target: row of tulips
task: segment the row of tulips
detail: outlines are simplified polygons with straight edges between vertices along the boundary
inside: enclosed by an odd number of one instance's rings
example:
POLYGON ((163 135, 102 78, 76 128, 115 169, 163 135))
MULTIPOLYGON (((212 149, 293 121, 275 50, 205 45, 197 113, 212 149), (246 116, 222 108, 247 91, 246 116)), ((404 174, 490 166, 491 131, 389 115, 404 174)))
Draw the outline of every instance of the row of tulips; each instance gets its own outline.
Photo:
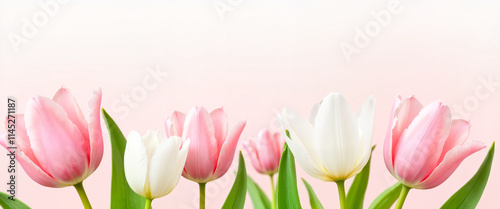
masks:
MULTIPOLYGON (((101 90, 94 91, 89 101, 90 114, 87 120, 70 92, 62 87, 51 99, 40 95, 28 101, 24 114, 15 115, 17 159, 27 174, 35 181, 44 186, 56 188, 70 186, 75 186, 85 208, 90 209, 91 205, 83 187, 83 181, 97 169, 103 156, 103 144, 100 115, 101 110, 110 135, 112 154, 111 208, 151 208, 152 200, 166 195, 173 191, 181 176, 199 184, 200 194, 200 208, 205 208, 205 185, 227 174, 232 163, 240 136, 246 124, 244 120, 237 123, 229 131, 227 117, 222 107, 209 112, 204 107, 194 107, 186 114, 176 111, 165 120, 165 131, 147 131, 144 135, 132 130, 126 139, 116 124, 101 106, 101 90)), ((271 201, 251 178, 246 176, 245 164, 241 152, 235 182, 222 208, 243 208, 247 189, 255 208, 301 208, 298 196, 295 169, 295 158, 304 171, 312 177, 337 184, 340 208, 363 208, 363 200, 368 184, 375 110, 375 99, 371 96, 357 113, 353 112, 343 95, 332 93, 313 106, 307 119, 286 108, 277 116, 283 132, 273 133, 265 129, 259 132, 256 140, 242 141, 243 147, 253 166, 259 173, 270 176, 272 191, 271 201), (347 196, 344 181, 355 177, 347 196), (278 173, 277 183, 272 179, 278 173)), ((385 163, 390 173, 400 182, 380 194, 369 207, 376 209, 389 208, 397 201, 396 208, 402 208, 410 189, 430 189, 442 184, 457 168, 465 158, 486 146, 481 142, 468 140, 470 125, 467 120, 453 119, 449 107, 440 102, 434 102, 424 107, 415 97, 405 98, 398 97, 393 106, 383 149, 385 163)), ((444 204, 442 208, 474 208, 479 201, 489 176, 494 149, 494 144, 475 176, 458 191, 444 204)), ((6 200, 7 194, 1 194, 0 205, 4 208, 30 208, 21 202, 6 200)), ((323 208, 310 185, 304 180, 312 208, 323 208)), ((5 136, 1 135, 0 143, 8 150, 5 136)))

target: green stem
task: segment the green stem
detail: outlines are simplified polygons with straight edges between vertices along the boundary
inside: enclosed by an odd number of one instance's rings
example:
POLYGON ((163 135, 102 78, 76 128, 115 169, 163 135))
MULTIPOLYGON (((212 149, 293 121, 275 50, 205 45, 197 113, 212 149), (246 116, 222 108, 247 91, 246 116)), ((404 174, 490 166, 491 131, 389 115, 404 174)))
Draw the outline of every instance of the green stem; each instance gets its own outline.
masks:
POLYGON ((84 182, 81 182, 74 185, 74 186, 78 193, 83 205, 85 209, 92 209, 92 207, 87 196, 82 183, 84 182))
POLYGON ((396 209, 402 209, 403 205, 408 194, 411 188, 405 185, 403 185, 399 196, 397 204, 395 208, 396 209))
POLYGON ((276 194, 273 178, 273 174, 270 174, 271 185, 272 197, 272 207, 270 208, 275 209, 276 209, 276 194))
POLYGON ((145 209, 151 209, 151 207, 152 199, 146 198, 145 209))
POLYGON ((345 188, 344 184, 345 180, 341 180, 336 182, 338 190, 339 199, 340 203, 340 208, 343 209, 347 209, 347 203, 346 199, 345 188))
POLYGON ((199 209, 205 209, 205 197, 206 183, 199 183, 200 197, 200 204, 199 209))

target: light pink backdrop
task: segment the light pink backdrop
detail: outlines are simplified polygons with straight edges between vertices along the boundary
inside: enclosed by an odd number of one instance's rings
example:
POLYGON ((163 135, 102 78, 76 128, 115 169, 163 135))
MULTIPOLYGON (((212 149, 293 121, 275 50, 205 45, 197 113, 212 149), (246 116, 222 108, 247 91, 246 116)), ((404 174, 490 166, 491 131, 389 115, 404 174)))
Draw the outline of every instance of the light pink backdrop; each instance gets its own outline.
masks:
MULTIPOLYGON (((483 141, 487 146, 500 137, 500 2, 491 0, 467 1, 436 0, 366 1, 261 1, 257 0, 161 1, 140 2, 128 1, 72 1, 58 3, 47 13, 40 4, 51 0, 25 1, 1 1, 0 6, 0 99, 0 114, 6 115, 6 96, 17 97, 19 112, 23 112, 27 100, 34 95, 52 96, 61 85, 69 87, 85 111, 91 90, 100 87, 103 92, 103 106, 114 118, 125 134, 134 129, 143 133, 148 129, 164 130, 163 118, 174 110, 187 111, 194 105, 201 105, 210 109, 223 105, 228 114, 230 127, 243 118, 248 121, 241 140, 255 137, 261 128, 279 129, 274 116, 285 106, 306 116, 313 104, 332 91, 343 93, 356 111, 371 93, 376 99, 376 115, 373 142, 377 147, 373 153, 372 168, 365 207, 381 192, 395 182, 383 164, 382 147, 391 106, 397 95, 408 96, 414 94, 425 105, 437 99, 447 103, 458 116, 470 119, 472 125, 470 138, 483 141), (22 35, 24 17, 31 22, 38 17, 36 32, 22 35), (357 29, 363 31, 369 27, 370 39, 356 45, 357 29), (390 9, 397 10, 379 24, 372 13, 381 14, 390 9), (347 60, 340 47, 347 44, 358 49, 347 60), (15 50, 10 40, 14 35, 26 38, 15 50), (220 15, 213 5, 230 9, 220 15), (164 75, 150 79, 155 68, 164 75), (132 104, 127 105, 122 99, 131 95, 132 104)), ((487 153, 486 149, 467 158, 449 180, 437 188, 425 191, 411 190, 405 208, 438 208, 472 176, 487 153)), ((73 188, 52 189, 35 184, 20 168, 18 172, 18 197, 35 208, 81 208, 80 200, 73 188)), ((110 142, 103 122, 105 154, 101 165, 84 183, 94 208, 109 208, 110 142)), ((154 208, 197 208, 197 187, 195 183, 183 179, 171 194, 152 203, 154 208)), ((208 184, 208 208, 220 208, 234 180, 235 161, 233 168, 220 180, 208 184)), ((339 208, 335 184, 313 179, 297 166, 298 177, 308 179, 326 208, 339 208)), ((499 164, 496 156, 488 184, 478 208, 495 208, 500 194, 499 164)), ((247 159, 248 172, 269 195, 268 177, 257 174, 247 159)), ((6 191, 7 157, 0 157, 0 190, 6 191)), ((303 208, 309 208, 307 192, 299 180, 299 191, 303 208)), ((246 208, 252 208, 248 196, 246 208)))

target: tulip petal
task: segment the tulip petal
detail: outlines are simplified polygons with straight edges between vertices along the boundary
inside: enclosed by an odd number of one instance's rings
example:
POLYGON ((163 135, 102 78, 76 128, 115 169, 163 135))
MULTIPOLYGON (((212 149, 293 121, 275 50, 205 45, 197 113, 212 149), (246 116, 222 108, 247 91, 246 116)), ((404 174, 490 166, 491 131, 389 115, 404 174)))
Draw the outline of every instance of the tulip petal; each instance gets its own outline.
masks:
POLYGON ((158 135, 158 131, 152 132, 154 131, 148 130, 144 136, 142 138, 142 144, 143 142, 145 149, 146 147, 146 153, 148 157, 148 161, 151 162, 151 160, 153 157, 153 156, 159 145, 159 140, 157 136, 158 135))
POLYGON ((352 171, 352 168, 355 166, 359 151, 359 133, 358 120, 355 116, 344 97, 341 94, 331 93, 324 99, 318 111, 316 119, 314 131, 316 147, 322 162, 329 174, 338 180, 346 179, 352 171))
POLYGON ((74 181, 77 183, 83 179, 88 167, 88 148, 84 142, 85 140, 76 126, 70 121, 65 112, 58 104, 46 97, 36 97, 28 101, 24 118, 28 135, 31 143, 31 147, 41 166, 49 174, 56 179, 67 182, 74 181))
POLYGON ((241 134, 246 124, 245 120, 238 122, 234 127, 229 133, 226 140, 223 145, 221 149, 220 154, 218 158, 217 166, 212 179, 213 180, 217 179, 225 174, 231 165, 234 158, 234 154, 241 134))
MULTIPOLYGON (((315 146, 315 135, 313 126, 305 119, 291 110, 283 107, 282 114, 278 115, 278 120, 280 124, 283 131, 288 130, 290 135, 291 139, 306 150, 309 154, 311 159, 317 164, 321 163, 321 160, 315 146)), ((282 135, 286 135, 284 131, 282 135)))
POLYGON ((450 131, 451 123, 451 112, 448 106, 444 105, 440 102, 434 102, 422 109, 420 113, 413 121, 408 128, 403 134, 398 145, 395 160, 395 164, 396 175, 400 177, 400 179, 404 179, 404 184, 411 185, 420 182, 432 172, 437 165, 446 139, 450 131))
POLYGON ((470 127, 470 125, 468 121, 460 119, 453 119, 452 122, 451 126, 450 133, 444 145, 440 158, 438 162, 440 163, 448 152, 449 151, 455 147, 462 145, 466 140, 469 135, 470 127))
POLYGON ((327 174, 329 173, 325 170, 323 165, 319 165, 317 161, 315 161, 310 157, 312 156, 301 144, 297 143, 297 140, 292 140, 287 136, 285 140, 288 146, 295 157, 298 163, 304 171, 313 177, 324 181, 335 181, 335 179, 333 179, 329 176, 327 174))
POLYGON ((129 185, 132 190, 138 194, 144 197, 148 196, 146 188, 146 184, 151 183, 147 181, 148 171, 148 158, 146 148, 142 142, 142 138, 139 133, 135 131, 131 131, 128 136, 124 156, 124 169, 126 178, 129 185))
POLYGON ((276 144, 276 153, 278 153, 279 157, 280 158, 282 154, 284 147, 285 140, 284 139, 281 133, 282 132, 277 132, 273 134, 274 141, 276 144))
POLYGON ((165 121, 166 131, 166 135, 167 137, 176 136, 182 136, 183 128, 186 115, 183 113, 182 112, 174 111, 171 117, 167 117, 165 121))
POLYGON ((396 149, 402 134, 409 126, 422 109, 423 107, 421 103, 413 96, 406 98, 403 101, 399 95, 394 103, 390 118, 389 127, 386 137, 384 147, 384 157, 385 163, 387 167, 393 174, 394 166, 394 162, 397 151, 396 149))
POLYGON ((308 121, 314 126, 316 118, 319 108, 321 104, 321 102, 317 103, 315 103, 311 109, 309 114, 308 121))
POLYGON ((30 178, 41 185, 49 187, 58 188, 66 186, 70 186, 73 184, 66 184, 63 182, 59 182, 53 178, 39 167, 38 165, 33 162, 26 156, 24 152, 19 152, 16 156, 18 162, 19 162, 23 169, 30 178))
POLYGON ((89 101, 89 107, 90 111, 89 120, 89 132, 90 154, 90 161, 89 170, 87 175, 89 175, 95 171, 99 165, 102 159, 103 153, 103 139, 102 135, 100 113, 101 115, 101 105, 102 93, 101 89, 96 89, 93 93, 89 101))
MULTIPOLYGON (((27 134, 26 127, 24 119, 24 114, 14 114, 15 120, 15 129, 15 141, 16 145, 18 148, 18 150, 22 151, 29 159, 39 167, 40 167, 40 165, 38 161, 31 148, 31 146, 28 135, 27 134)), ((5 124, 7 127, 8 119, 7 121, 6 119, 5 124)))
POLYGON ((178 160, 179 153, 178 155, 182 142, 182 138, 175 136, 163 141, 159 146, 153 157, 151 161, 150 168, 151 199, 156 198, 164 196, 170 193, 174 189, 178 182, 182 171, 182 169, 177 166, 179 159, 178 160))
POLYGON ((277 171, 280 157, 278 156, 282 153, 277 153, 275 147, 276 145, 274 141, 273 135, 266 129, 263 130, 259 132, 257 148, 258 155, 262 166, 263 170, 273 173, 277 171))
POLYGON ((358 151, 362 152, 357 155, 358 156, 355 167, 360 168, 361 166, 361 169, 355 169, 354 175, 358 173, 364 166, 368 161, 370 156, 371 150, 371 143, 372 139, 373 129, 375 110, 375 99, 371 95, 363 106, 358 114, 358 122, 361 133, 359 145, 362 148, 358 151))
POLYGON ((75 99, 68 89, 63 87, 61 87, 55 94, 53 97, 53 101, 60 105, 64 110, 67 114, 69 119, 77 126, 81 133, 84 138, 87 139, 89 138, 88 125, 87 121, 75 99))
POLYGON ((486 147, 482 142, 476 141, 469 141, 462 145, 452 148, 445 156, 443 160, 426 179, 419 184, 415 186, 415 188, 424 189, 428 189, 436 187, 442 183, 451 176, 451 175, 458 167, 465 158, 478 151, 486 147))
POLYGON ((227 136, 228 128, 227 116, 223 109, 222 108, 218 108, 214 110, 210 113, 210 114, 214 127, 215 139, 216 137, 217 143, 217 147, 220 153, 221 148, 225 141, 227 136))
POLYGON ((191 143, 187 160, 183 175, 189 179, 198 182, 203 182, 209 180, 215 170, 217 161, 217 142, 214 136, 214 127, 209 114, 204 107, 193 107, 188 114, 184 125, 182 138, 185 140, 190 139, 191 143))
POLYGON ((263 169, 258 155, 256 146, 254 141, 248 140, 249 141, 244 141, 242 144, 244 149, 245 149, 248 154, 250 159, 253 166, 259 173, 263 173, 265 172, 263 169))

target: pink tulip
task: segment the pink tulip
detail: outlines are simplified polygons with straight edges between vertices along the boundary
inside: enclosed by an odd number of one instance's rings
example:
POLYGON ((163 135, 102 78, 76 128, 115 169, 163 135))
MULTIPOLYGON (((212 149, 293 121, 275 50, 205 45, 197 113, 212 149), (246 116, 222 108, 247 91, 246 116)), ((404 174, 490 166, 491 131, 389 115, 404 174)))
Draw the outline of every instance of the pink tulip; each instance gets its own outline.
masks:
POLYGON ((280 132, 272 133, 266 129, 262 129, 258 135, 257 142, 250 140, 243 142, 243 146, 249 155, 253 166, 259 173, 264 174, 270 175, 275 174, 278 170, 280 160, 281 156, 284 146, 284 139, 280 132))
POLYGON ((229 168, 233 160, 236 147, 241 133, 247 122, 241 120, 228 134, 228 124, 226 114, 222 108, 218 108, 209 113, 202 107, 193 107, 186 116, 183 112, 174 111, 170 118, 167 117, 165 123, 166 127, 167 137, 176 136, 181 136, 184 142, 189 138, 191 142, 186 163, 184 169, 183 176, 188 179, 200 183, 205 183, 217 179, 225 174, 229 168))
POLYGON ((467 157, 485 147, 483 143, 476 141, 467 140, 469 133, 469 129, 470 125, 468 121, 460 119, 453 119, 449 107, 437 101, 430 104, 424 108, 414 96, 402 100, 400 96, 395 101, 384 146, 384 157, 386 166, 393 176, 405 185, 412 188, 425 189, 429 189, 437 186, 444 182, 457 168, 462 161, 467 157))
MULTIPOLYGON (((29 100, 26 106, 25 114, 16 114, 16 144, 18 148, 16 152, 16 156, 18 161, 28 175, 35 181, 43 186, 52 187, 60 187, 71 186, 80 183, 96 170, 101 161, 103 153, 103 145, 100 118, 101 89, 94 91, 89 102, 90 114, 88 123, 71 93, 65 88, 60 88, 52 99, 46 97, 38 96, 29 100)), ((2 146, 6 147, 6 141, 1 140, 2 146)))

